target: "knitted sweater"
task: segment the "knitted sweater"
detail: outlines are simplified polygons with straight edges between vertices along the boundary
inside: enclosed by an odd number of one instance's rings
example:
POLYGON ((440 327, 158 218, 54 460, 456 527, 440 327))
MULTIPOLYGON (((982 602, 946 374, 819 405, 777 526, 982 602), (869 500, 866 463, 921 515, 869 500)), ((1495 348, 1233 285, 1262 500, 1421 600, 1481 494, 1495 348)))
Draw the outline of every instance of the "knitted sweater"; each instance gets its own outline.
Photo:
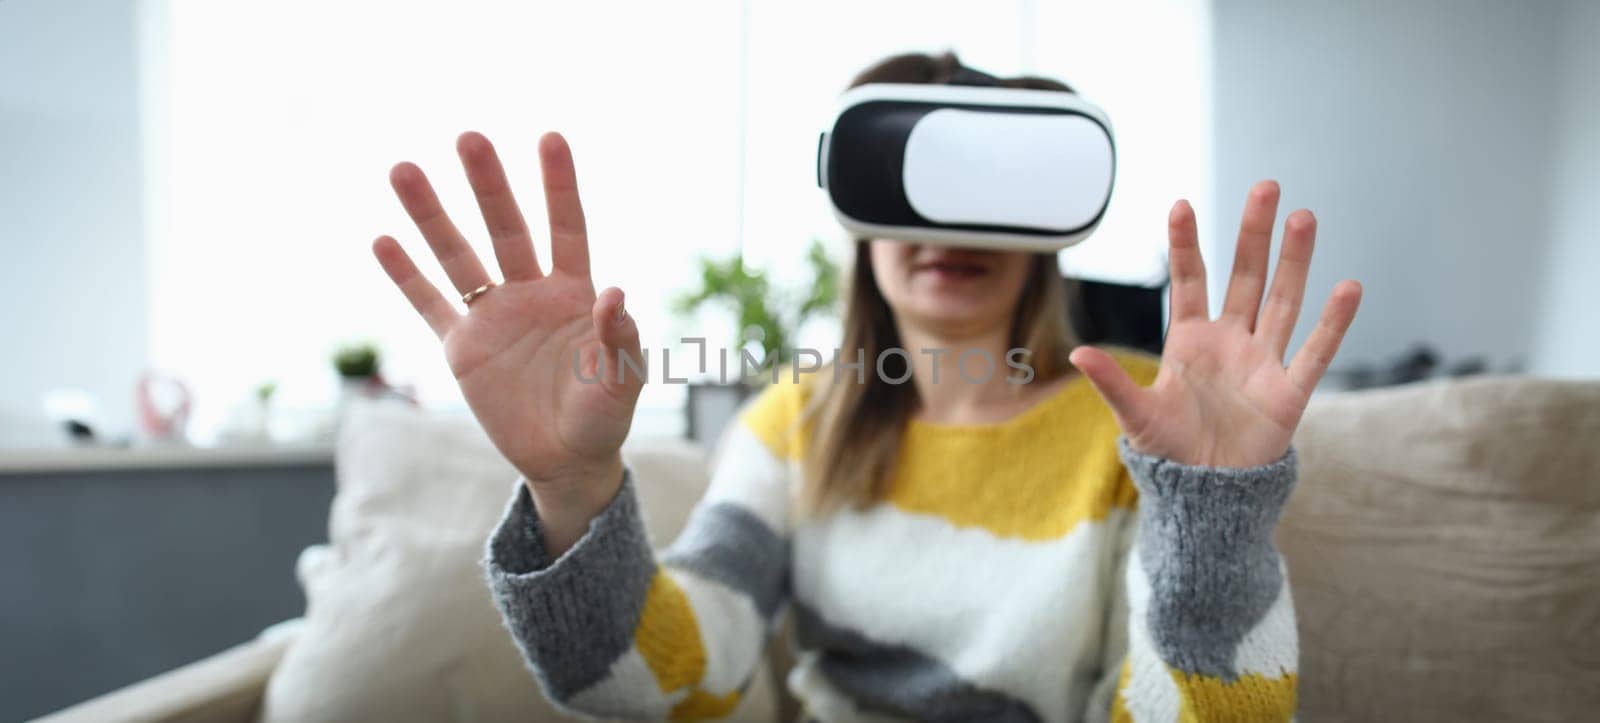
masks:
MULTIPOLYGON (((806 435, 796 431, 807 385, 773 385, 748 406, 726 438, 711 483, 680 537, 658 556, 646 536, 633 485, 649 484, 650 469, 628 469, 619 492, 574 547, 553 561, 545 554, 535 508, 522 482, 488 544, 487 575, 497 606, 548 697, 566 708, 597 716, 694 720, 727 715, 756 669, 771 625, 785 607, 794 614, 800 653, 787 683, 812 717, 825 721, 1284 720, 1295 708, 1297 638, 1285 567, 1271 539, 1274 526, 1296 476, 1295 450, 1271 464, 1245 469, 1188 466, 1133 450, 1086 379, 1079 377, 1009 421, 981 426, 909 422, 885 502, 804 519, 792 508, 806 435)), ((1152 382, 1158 367, 1149 357, 1120 353, 1117 360, 1141 385, 1152 382)))

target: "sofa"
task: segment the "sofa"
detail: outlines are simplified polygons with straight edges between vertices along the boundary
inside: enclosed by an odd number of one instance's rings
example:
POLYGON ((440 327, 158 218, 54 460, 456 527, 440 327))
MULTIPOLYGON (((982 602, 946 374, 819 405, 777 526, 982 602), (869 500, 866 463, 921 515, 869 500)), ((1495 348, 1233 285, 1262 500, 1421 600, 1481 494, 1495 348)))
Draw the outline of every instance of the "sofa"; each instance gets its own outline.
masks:
MULTIPOLYGON (((1300 631, 1300 721, 1579 720, 1600 711, 1600 382, 1484 376, 1357 392, 1318 392, 1295 438, 1301 461, 1300 481, 1278 529, 1279 546, 1288 560, 1300 631)), ((49 716, 49 721, 569 720, 545 703, 500 622, 481 581, 482 542, 510 496, 515 475, 475 426, 395 405, 362 405, 346 418, 336 457, 338 487, 330 516, 330 543, 306 549, 295 570, 308 598, 306 613, 228 651, 49 716)), ((713 455, 679 441, 630 441, 624 454, 640 474, 640 491, 653 541, 664 545, 676 534, 707 481, 713 455)), ((782 694, 789 647, 781 626, 735 720, 791 720, 795 708, 782 694)))

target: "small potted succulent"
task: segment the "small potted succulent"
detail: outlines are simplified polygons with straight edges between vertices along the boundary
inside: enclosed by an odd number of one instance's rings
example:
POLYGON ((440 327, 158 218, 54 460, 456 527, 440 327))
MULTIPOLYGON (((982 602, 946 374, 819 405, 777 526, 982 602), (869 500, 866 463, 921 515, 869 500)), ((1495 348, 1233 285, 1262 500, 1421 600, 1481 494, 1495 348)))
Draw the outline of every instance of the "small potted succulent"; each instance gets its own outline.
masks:
POLYGON ((377 345, 369 341, 358 341, 344 344, 337 349, 332 357, 332 363, 341 380, 340 399, 341 408, 352 399, 393 399, 414 405, 418 404, 414 387, 410 385, 397 386, 388 382, 381 373, 381 354, 377 345))
POLYGON ((384 388, 379 371, 381 356, 376 345, 370 342, 352 342, 340 346, 333 355, 332 363, 341 380, 341 400, 353 398, 374 396, 384 388))

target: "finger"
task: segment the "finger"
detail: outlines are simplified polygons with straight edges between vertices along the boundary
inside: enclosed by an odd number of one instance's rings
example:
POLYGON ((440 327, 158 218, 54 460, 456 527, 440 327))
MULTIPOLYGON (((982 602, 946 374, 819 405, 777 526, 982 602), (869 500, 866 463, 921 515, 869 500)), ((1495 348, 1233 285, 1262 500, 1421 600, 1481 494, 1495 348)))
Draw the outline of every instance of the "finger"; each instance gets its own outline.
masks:
POLYGON ((1291 383, 1309 396, 1327 370, 1356 314, 1362 294, 1362 285, 1352 280, 1345 280, 1336 285, 1311 335, 1291 362, 1288 371, 1291 383))
POLYGON ((1242 322, 1247 329, 1254 330, 1269 258, 1272 232, 1280 193, 1276 181, 1267 180, 1256 183, 1248 195, 1242 218, 1229 285, 1225 298, 1222 317, 1242 322))
POLYGON ((622 368, 622 382, 618 380, 622 356, 641 361, 641 351, 639 333, 633 317, 626 312, 623 291, 612 286, 601 292, 597 297, 592 310, 592 318, 598 336, 604 348, 605 365, 602 376, 607 387, 615 392, 635 393, 645 381, 632 368, 622 368))
POLYGON ((551 236, 552 257, 554 270, 586 276, 590 273, 589 252, 585 219, 578 190, 570 147, 560 134, 552 132, 540 137, 539 151, 551 236))
POLYGON ((1284 238, 1271 286, 1266 298, 1257 327, 1257 333, 1275 353, 1277 359, 1282 359, 1294 330, 1300 312, 1313 251, 1316 232, 1316 219, 1310 211, 1302 209, 1290 214, 1285 222, 1284 238))
POLYGON ((445 213, 433 188, 419 167, 408 162, 398 164, 391 170, 390 181, 403 206, 419 229, 457 291, 464 294, 487 283, 490 279, 476 254, 445 213))
POLYGON ((1084 344, 1075 348, 1069 356, 1069 361, 1082 371, 1111 409, 1123 431, 1131 436, 1142 430, 1150 416, 1150 402, 1147 390, 1137 384, 1107 352, 1084 344))
POLYGON ((1171 296, 1171 321, 1191 319, 1208 320, 1209 316, 1205 266, 1199 247, 1195 215, 1191 205, 1185 200, 1179 200, 1169 214, 1169 271, 1172 279, 1171 296))
POLYGON ((503 277, 507 280, 532 280, 543 276, 538 266, 530 232, 524 217, 515 199, 501 162, 493 146, 484 135, 468 131, 458 138, 457 149, 470 184, 473 190, 492 241, 503 277))
POLYGON ((386 273, 438 337, 443 338, 459 317, 457 311, 432 283, 422 276, 417 267, 396 240, 386 235, 377 238, 372 245, 373 252, 386 273))

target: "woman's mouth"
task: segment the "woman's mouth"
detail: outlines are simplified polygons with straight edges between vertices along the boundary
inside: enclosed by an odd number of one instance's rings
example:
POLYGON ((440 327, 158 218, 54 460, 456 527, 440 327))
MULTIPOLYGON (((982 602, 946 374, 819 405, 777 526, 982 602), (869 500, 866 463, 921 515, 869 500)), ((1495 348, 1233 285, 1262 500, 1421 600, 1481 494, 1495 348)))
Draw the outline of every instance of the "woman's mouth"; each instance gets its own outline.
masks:
POLYGON ((926 273, 940 280, 954 281, 974 279, 982 276, 987 272, 987 268, 979 264, 956 261, 934 261, 916 265, 912 268, 914 273, 926 273))

